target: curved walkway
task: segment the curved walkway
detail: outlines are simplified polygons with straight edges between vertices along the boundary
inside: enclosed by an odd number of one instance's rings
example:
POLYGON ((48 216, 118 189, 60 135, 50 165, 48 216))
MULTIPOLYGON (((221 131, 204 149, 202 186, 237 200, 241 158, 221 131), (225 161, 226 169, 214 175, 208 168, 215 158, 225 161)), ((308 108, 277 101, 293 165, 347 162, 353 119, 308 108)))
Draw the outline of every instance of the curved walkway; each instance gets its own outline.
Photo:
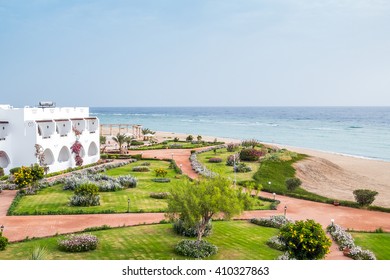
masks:
MULTIPOLYGON (((113 227, 143 224, 157 223, 164 219, 164 213, 145 213, 111 214, 75 215, 35 216, 6 216, 6 212, 17 191, 3 191, 0 195, 0 225, 5 225, 4 234, 11 241, 21 240, 27 237, 41 237, 54 235, 58 233, 68 233, 82 230, 88 227, 92 227, 104 225, 109 225, 113 227)), ((325 227, 330 224, 331 219, 334 219, 336 223, 345 228, 359 230, 365 230, 372 231, 380 227, 385 231, 390 232, 390 213, 378 212, 364 210, 326 204, 292 198, 279 195, 275 198, 281 201, 277 210, 254 211, 246 211, 237 219, 248 219, 253 218, 268 217, 272 215, 284 215, 284 206, 287 206, 287 217, 294 220, 313 219, 319 222, 325 227)), ((174 150, 174 158, 179 166, 181 163, 183 172, 193 178, 198 177, 196 173, 192 171, 190 163, 188 159, 190 154, 190 150, 174 150)), ((171 158, 172 150, 143 151, 143 157, 171 158)), ((333 244, 331 254, 327 255, 327 259, 346 259, 338 249, 333 244)), ((261 192, 262 196, 273 198, 272 194, 261 192)))

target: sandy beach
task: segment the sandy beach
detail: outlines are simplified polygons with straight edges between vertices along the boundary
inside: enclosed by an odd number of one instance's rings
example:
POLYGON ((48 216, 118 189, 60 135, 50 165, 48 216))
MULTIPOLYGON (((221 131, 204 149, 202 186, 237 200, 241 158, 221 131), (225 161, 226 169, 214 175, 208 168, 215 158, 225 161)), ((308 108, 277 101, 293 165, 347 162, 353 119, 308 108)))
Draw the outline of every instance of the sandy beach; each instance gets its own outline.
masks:
MULTIPOLYGON (((390 162, 368 159, 309 149, 305 148, 274 144, 271 145, 308 155, 308 158, 295 164, 297 175, 303 182, 302 187, 314 193, 328 197, 341 200, 349 200, 354 201, 353 190, 358 189, 368 189, 375 190, 379 193, 374 201, 373 205, 386 207, 390 207, 390 162)), ((159 141, 169 140, 177 137, 181 140, 185 140, 188 135, 180 133, 170 132, 156 131, 155 138, 159 141)), ((242 141, 238 139, 209 136, 202 135, 202 139, 206 141, 214 141, 214 139, 227 143, 234 142, 236 143, 242 141)), ((112 147, 115 145, 113 141, 110 141, 110 137, 106 137, 112 147)), ((115 129, 112 134, 117 134, 118 129, 115 129)), ((104 134, 108 134, 108 131, 103 131, 104 134)))

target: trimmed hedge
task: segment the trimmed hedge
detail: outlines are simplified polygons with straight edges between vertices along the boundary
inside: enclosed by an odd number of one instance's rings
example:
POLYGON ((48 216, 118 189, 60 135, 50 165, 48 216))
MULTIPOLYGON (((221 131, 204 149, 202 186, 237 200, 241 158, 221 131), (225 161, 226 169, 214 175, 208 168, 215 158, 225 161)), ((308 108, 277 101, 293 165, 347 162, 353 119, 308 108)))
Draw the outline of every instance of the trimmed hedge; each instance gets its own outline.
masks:
POLYGON ((72 235, 68 236, 63 239, 58 241, 58 246, 60 250, 68 252, 84 252, 94 250, 97 248, 98 243, 98 239, 96 236, 89 234, 81 234, 79 235, 72 235))

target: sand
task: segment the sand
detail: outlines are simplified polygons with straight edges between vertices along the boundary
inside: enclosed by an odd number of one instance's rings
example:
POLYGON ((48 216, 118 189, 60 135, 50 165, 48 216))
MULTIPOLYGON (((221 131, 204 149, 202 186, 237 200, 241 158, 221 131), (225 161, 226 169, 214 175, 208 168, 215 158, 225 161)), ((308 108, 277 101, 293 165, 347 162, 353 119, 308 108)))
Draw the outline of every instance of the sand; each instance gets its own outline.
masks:
MULTIPOLYGON (((308 155, 310 156, 306 159, 294 164, 297 171, 296 176, 300 178, 303 182, 302 187, 314 193, 339 200, 349 200, 354 201, 353 190, 358 189, 368 189, 375 190, 379 193, 374 201, 373 205, 386 207, 390 207, 390 162, 355 157, 333 153, 320 151, 304 148, 273 144, 271 145, 308 155)), ((182 141, 189 135, 180 133, 156 131, 155 137, 159 142, 177 137, 182 141)), ((239 139, 218 137, 217 140, 227 143, 233 142, 236 143, 241 141, 239 139)), ((214 141, 216 137, 202 135, 202 139, 206 141, 214 141)), ((114 147, 115 143, 108 138, 111 146, 114 147)), ((194 139, 198 135, 193 135, 194 139)), ((114 135, 117 131, 113 130, 114 135)))

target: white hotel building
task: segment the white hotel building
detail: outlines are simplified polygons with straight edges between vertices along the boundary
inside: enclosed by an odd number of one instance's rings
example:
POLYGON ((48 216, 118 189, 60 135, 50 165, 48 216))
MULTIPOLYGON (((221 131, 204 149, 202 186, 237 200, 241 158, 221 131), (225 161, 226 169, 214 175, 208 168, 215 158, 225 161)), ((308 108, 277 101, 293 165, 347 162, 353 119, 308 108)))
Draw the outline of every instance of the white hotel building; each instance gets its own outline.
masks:
POLYGON ((9 105, 0 105, 0 167, 2 167, 7 175, 9 171, 12 167, 28 166, 38 162, 36 155, 35 145, 38 144, 43 148, 44 158, 44 163, 49 168, 49 172, 64 170, 70 167, 75 167, 75 155, 70 148, 78 139, 82 146, 80 154, 83 160, 83 165, 93 163, 98 161, 100 157, 99 144, 99 120, 95 117, 89 117, 89 107, 67 107, 59 108, 55 107, 50 103, 42 103, 40 107, 34 107, 14 108, 9 105), (81 134, 76 138, 73 128, 77 129, 81 134))

